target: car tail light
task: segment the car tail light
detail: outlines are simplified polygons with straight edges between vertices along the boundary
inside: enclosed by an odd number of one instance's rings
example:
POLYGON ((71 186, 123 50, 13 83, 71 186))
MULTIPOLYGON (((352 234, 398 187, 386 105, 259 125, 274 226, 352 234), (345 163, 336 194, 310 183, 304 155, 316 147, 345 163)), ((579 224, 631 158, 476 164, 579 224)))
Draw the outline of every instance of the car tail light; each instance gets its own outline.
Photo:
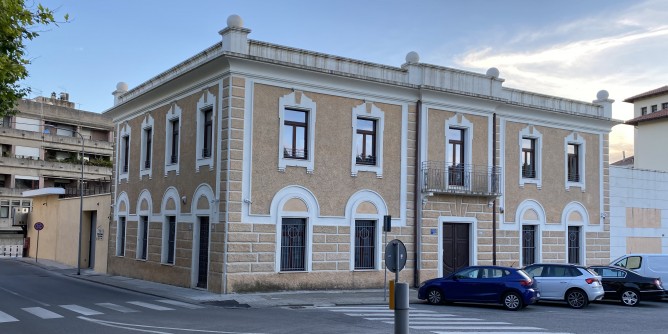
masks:
POLYGON ((598 279, 594 278, 589 278, 585 279, 585 280, 587 284, 591 284, 595 282, 598 282, 598 279))
POLYGON ((530 279, 526 279, 528 280, 521 280, 520 283, 522 286, 528 287, 532 285, 533 281, 530 279))

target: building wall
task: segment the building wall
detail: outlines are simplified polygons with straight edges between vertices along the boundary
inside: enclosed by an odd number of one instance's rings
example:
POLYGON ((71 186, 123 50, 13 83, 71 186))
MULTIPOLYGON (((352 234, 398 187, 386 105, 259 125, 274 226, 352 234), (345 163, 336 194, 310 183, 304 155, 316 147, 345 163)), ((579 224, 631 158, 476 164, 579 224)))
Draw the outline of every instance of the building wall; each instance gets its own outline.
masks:
POLYGON ((668 103, 668 94, 663 94, 665 95, 650 97, 652 98, 644 98, 633 102, 634 106, 634 118, 641 116, 641 108, 646 106, 647 110, 647 114, 650 114, 652 111, 651 107, 656 104, 657 108, 657 111, 662 110, 662 103, 668 103))
MULTIPOLYGON (((48 259, 76 267, 79 235, 79 228, 80 198, 59 199, 57 195, 35 197, 33 200, 37 205, 29 215, 28 226, 28 236, 30 240, 29 256, 39 259, 48 259), (39 232, 39 242, 37 231, 33 228, 36 222, 44 223, 44 229, 39 232)), ((83 197, 83 224, 81 228, 81 250, 80 264, 82 269, 89 268, 91 263, 90 254, 94 254, 93 269, 99 273, 107 273, 107 261, 111 199, 109 194, 103 195, 87 196, 83 197), (95 248, 93 253, 89 252, 91 245, 95 248), (95 216, 94 227, 92 220, 95 216)))
MULTIPOLYGON (((221 271, 220 259, 213 252, 220 252, 220 242, 224 228, 217 225, 217 218, 211 213, 219 211, 213 189, 217 189, 218 163, 217 149, 219 141, 217 129, 221 107, 219 99, 220 84, 216 81, 209 83, 205 89, 193 89, 143 113, 132 115, 119 124, 119 133, 125 129, 130 129, 129 168, 127 178, 118 180, 116 184, 117 203, 114 222, 111 227, 109 269, 111 273, 188 287, 194 286, 193 271, 198 243, 195 238, 198 234, 198 217, 208 217, 211 225, 210 234, 210 259, 209 290, 221 292, 220 275, 214 274, 221 271), (197 117, 199 112, 198 103, 205 100, 205 104, 213 106, 213 149, 211 164, 199 165, 200 156, 195 144, 199 135, 197 117), (178 166, 168 170, 166 166, 171 163, 165 153, 167 121, 178 108, 180 115, 179 149, 178 166), (163 230, 166 226, 168 216, 176 216, 176 247, 174 264, 167 264, 163 255, 163 230), (141 217, 149 217, 147 260, 137 259, 138 235, 138 225, 141 217), (152 124, 151 166, 148 170, 143 163, 142 148, 146 144, 142 140, 142 132, 148 124, 152 124), (120 256, 117 249, 119 217, 126 217, 125 254, 120 256)), ((117 134, 117 142, 120 148, 121 137, 117 134)))
POLYGON ((611 182, 610 188, 611 206, 611 249, 610 260, 617 258, 625 254, 634 253, 668 253, 668 173, 658 171, 612 166, 610 170, 611 182))
POLYGON ((635 128, 634 155, 634 166, 639 169, 652 170, 668 172, 668 153, 664 144, 668 141, 668 134, 666 130, 668 127, 668 119, 662 119, 649 122, 644 122, 639 125, 642 129, 635 128))

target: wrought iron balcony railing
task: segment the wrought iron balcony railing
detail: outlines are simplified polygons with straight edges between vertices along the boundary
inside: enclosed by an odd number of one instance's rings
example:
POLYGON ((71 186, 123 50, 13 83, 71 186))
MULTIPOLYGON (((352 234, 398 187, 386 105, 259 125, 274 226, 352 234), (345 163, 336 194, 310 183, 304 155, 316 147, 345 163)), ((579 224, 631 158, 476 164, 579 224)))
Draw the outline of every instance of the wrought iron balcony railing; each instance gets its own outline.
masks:
POLYGON ((446 194, 454 194, 468 196, 476 196, 493 197, 501 195, 500 186, 501 167, 480 166, 467 164, 460 164, 454 165, 443 162, 435 161, 427 161, 422 163, 423 181, 422 191, 426 192, 446 194))

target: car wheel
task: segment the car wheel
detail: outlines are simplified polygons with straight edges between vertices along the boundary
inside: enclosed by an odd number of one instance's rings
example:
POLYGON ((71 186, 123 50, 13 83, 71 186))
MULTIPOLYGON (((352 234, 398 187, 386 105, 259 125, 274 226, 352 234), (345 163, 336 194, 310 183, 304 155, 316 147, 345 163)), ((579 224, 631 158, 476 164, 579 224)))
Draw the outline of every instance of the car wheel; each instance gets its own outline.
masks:
POLYGON ((585 292, 579 289, 575 289, 568 291, 566 295, 566 300, 569 306, 573 308, 578 309, 585 307, 588 303, 588 298, 585 292))
POLYGON ((516 311, 522 308, 523 307, 523 303, 522 299, 520 295, 514 292, 510 292, 506 294, 505 294, 503 298, 503 306, 507 309, 512 311, 516 311))
POLYGON ((635 290, 631 289, 626 289, 628 290, 624 290, 621 294, 621 300, 624 305, 629 306, 636 306, 640 302, 640 298, 638 294, 635 290))
POLYGON ((430 304, 443 304, 444 302, 443 295, 441 291, 436 288, 432 288, 428 290, 427 295, 427 302, 430 304))

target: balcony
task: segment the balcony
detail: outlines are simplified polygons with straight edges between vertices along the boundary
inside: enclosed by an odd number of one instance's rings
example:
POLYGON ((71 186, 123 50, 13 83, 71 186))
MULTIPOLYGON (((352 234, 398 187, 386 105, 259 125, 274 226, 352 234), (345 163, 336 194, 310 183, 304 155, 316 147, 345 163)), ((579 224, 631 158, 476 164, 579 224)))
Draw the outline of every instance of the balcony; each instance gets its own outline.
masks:
POLYGON ((454 165, 443 162, 435 161, 422 162, 423 183, 422 192, 438 194, 449 194, 465 196, 496 197, 501 195, 500 188, 500 184, 501 168, 475 165, 454 165))

